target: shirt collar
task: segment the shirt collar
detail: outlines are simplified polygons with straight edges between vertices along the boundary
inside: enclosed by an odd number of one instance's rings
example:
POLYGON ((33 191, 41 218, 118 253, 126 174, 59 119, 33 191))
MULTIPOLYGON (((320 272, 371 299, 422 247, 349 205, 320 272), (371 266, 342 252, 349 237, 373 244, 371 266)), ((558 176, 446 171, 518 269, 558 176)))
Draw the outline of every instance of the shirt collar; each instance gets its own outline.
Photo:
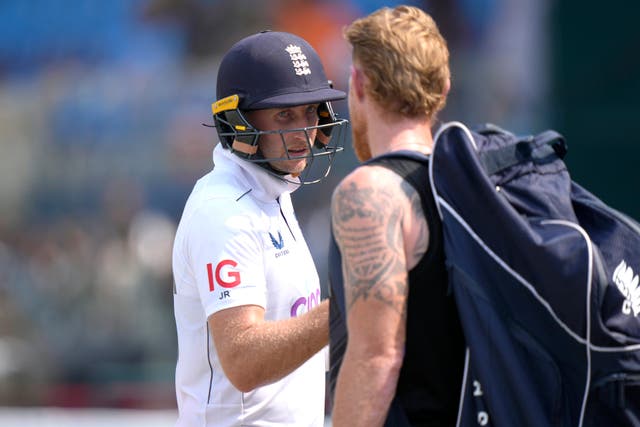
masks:
POLYGON ((266 202, 275 200, 284 193, 291 193, 300 187, 299 179, 287 174, 281 178, 269 172, 262 167, 258 165, 240 158, 229 150, 222 147, 222 144, 218 144, 214 149, 213 154, 213 161, 216 168, 228 169, 237 177, 243 180, 251 191, 252 196, 266 202))

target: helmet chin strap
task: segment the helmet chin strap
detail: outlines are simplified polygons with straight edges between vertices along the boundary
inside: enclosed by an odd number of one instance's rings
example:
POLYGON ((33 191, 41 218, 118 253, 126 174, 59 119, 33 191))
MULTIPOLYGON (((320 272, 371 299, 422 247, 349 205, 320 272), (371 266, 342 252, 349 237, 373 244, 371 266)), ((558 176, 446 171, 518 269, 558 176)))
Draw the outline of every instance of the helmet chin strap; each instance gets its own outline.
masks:
POLYGON ((255 162, 260 166, 261 166, 266 169, 273 174, 277 175, 278 177, 282 177, 287 175, 291 175, 292 177, 296 178, 301 174, 299 173, 293 173, 279 170, 273 167, 269 161, 265 161, 267 162, 255 162))
POLYGON ((268 162, 259 162, 258 165, 261 166, 269 171, 273 174, 278 175, 276 176, 280 177, 288 175, 294 175, 290 173, 276 169, 268 162))

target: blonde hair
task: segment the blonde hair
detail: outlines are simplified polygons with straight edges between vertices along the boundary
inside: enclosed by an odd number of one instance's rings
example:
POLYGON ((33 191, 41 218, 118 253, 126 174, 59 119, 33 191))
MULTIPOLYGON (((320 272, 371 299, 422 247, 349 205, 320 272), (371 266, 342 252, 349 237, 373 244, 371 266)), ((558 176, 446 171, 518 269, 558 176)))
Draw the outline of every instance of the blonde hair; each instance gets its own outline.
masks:
POLYGON ((369 81, 366 90, 384 111, 396 112, 403 116, 414 117, 425 115, 431 120, 445 105, 450 75, 449 66, 449 53, 446 43, 433 19, 420 9, 408 6, 399 6, 393 9, 386 7, 355 21, 344 29, 344 36, 353 48, 353 59, 361 68, 369 81))

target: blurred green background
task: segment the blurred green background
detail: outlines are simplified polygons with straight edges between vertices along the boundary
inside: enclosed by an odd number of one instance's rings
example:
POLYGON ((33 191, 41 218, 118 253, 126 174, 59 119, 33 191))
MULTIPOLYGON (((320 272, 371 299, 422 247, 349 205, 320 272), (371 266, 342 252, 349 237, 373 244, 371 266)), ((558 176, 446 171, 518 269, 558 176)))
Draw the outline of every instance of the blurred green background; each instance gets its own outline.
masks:
MULTIPOLYGON (((341 28, 357 17, 394 2, 367 0, 233 0, 0 0, 0 406, 174 408, 173 371, 177 354, 172 304, 171 243, 183 204, 196 179, 211 168, 211 153, 216 141, 215 131, 200 125, 211 122, 209 105, 215 98, 216 68, 222 54, 239 38, 266 28, 294 32, 308 39, 324 59, 328 74, 338 88, 346 90, 350 61, 348 48, 341 37, 341 28)), ((433 14, 450 46, 453 88, 441 121, 460 120, 472 125, 490 121, 523 134, 554 128, 566 136, 569 146, 567 162, 575 179, 616 208, 640 219, 637 170, 640 82, 638 77, 640 44, 640 4, 615 2, 532 0, 455 0, 447 1, 410 1, 433 14)), ((356 165, 355 158, 348 147, 328 180, 294 193, 300 221, 316 260, 321 279, 325 281, 329 198, 335 183, 356 165)), ((333 105, 342 116, 347 116, 346 101, 333 105)))
POLYGON ((552 21, 553 37, 549 46, 552 60, 551 75, 553 85, 549 101, 550 123, 565 135, 569 143, 567 162, 575 180, 610 204, 635 218, 640 220, 640 170, 637 165, 640 153, 640 28, 637 23, 640 16, 640 4, 633 2, 592 2, 558 1, 554 6, 552 21))

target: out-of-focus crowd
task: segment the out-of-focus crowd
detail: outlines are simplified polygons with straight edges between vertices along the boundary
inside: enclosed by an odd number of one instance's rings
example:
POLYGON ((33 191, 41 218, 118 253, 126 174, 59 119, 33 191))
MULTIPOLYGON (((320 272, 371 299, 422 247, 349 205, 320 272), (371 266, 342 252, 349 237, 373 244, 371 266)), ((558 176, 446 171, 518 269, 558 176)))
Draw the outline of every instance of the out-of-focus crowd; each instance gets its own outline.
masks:
MULTIPOLYGON (((0 405, 168 407, 174 406, 173 373, 177 351, 172 307, 171 244, 182 207, 195 180, 210 169, 216 133, 200 124, 211 122, 209 105, 215 98, 215 78, 218 59, 237 39, 266 28, 295 32, 310 41, 320 53, 337 88, 346 89, 350 59, 340 28, 356 17, 393 2, 374 1, 246 0, 79 0, 71 6, 52 0, 35 1, 7 0, 0 3, 0 405)), ((433 13, 452 47, 453 88, 449 107, 443 115, 474 121, 488 116, 500 122, 524 127, 544 118, 544 73, 530 74, 528 65, 545 57, 539 39, 526 39, 544 23, 545 2, 483 0, 458 2, 408 1, 433 13), (528 48, 526 57, 518 57, 522 43, 528 48), (488 59, 487 52, 501 52, 488 59), (471 84, 481 78, 484 85, 471 84)), ((327 205, 333 186, 356 162, 348 147, 328 181, 318 187, 301 189, 294 198, 322 279, 325 274, 328 218, 327 205)), ((346 105, 335 107, 346 116, 346 105)))

